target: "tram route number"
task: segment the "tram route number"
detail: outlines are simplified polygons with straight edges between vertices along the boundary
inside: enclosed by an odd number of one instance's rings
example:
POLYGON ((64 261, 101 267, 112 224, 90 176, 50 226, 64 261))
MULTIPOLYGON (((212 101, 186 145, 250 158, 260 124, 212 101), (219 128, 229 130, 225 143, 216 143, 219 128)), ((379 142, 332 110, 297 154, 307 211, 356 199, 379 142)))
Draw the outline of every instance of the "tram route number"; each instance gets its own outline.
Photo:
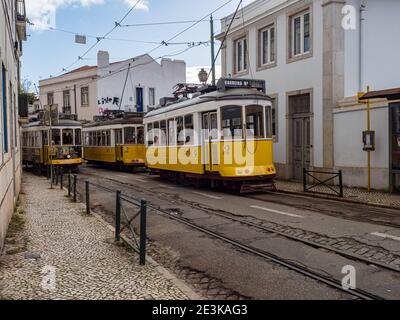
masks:
POLYGON ((226 305, 206 304, 196 305, 196 308, 163 306, 161 304, 157 307, 153 307, 152 315, 174 315, 183 318, 187 315, 191 314, 201 316, 211 316, 248 315, 248 310, 247 305, 226 305))

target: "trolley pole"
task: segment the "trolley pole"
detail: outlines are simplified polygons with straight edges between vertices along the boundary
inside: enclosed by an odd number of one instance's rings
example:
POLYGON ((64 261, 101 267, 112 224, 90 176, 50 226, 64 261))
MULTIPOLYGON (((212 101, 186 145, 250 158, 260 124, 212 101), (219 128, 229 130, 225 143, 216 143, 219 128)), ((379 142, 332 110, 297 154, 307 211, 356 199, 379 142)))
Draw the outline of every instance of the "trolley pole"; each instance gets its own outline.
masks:
MULTIPOLYGON (((367 154, 368 160, 368 192, 371 192, 371 152, 369 149, 367 154)), ((371 129, 371 108, 370 99, 368 99, 367 102, 367 130, 370 131, 371 129)), ((367 86, 367 93, 370 92, 370 86, 367 86)))
POLYGON ((215 65, 215 47, 214 28, 214 22, 212 14, 210 17, 210 26, 211 52, 212 74, 212 85, 215 86, 216 84, 215 65))

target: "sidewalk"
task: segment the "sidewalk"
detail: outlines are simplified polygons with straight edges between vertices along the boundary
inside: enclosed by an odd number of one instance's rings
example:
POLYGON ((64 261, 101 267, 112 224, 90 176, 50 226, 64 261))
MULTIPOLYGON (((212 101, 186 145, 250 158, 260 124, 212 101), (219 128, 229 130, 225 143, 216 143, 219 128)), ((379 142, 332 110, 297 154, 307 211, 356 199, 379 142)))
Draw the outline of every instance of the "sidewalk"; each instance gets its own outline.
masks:
MULTIPOLYGON (((340 200, 348 201, 380 206, 396 208, 400 208, 400 194, 392 194, 385 192, 373 190, 369 193, 366 189, 356 188, 352 188, 344 187, 344 198, 341 198, 335 195, 334 195, 333 191, 328 188, 323 186, 319 186, 315 188, 309 192, 303 193, 303 183, 301 182, 277 180, 275 182, 278 191, 302 194, 305 195, 312 195, 330 198, 340 200)), ((338 190, 338 187, 334 187, 334 188, 338 190)))
POLYGON ((197 296, 184 284, 165 271, 161 272, 159 267, 149 263, 144 267, 139 266, 137 254, 127 251, 124 247, 116 246, 113 242, 113 233, 106 225, 95 217, 85 215, 84 205, 72 203, 60 189, 50 190, 48 180, 25 173, 23 181, 23 192, 20 206, 12 221, 9 231, 4 252, 0 257, 0 299, 99 299, 103 300, 128 299, 189 299, 197 296))

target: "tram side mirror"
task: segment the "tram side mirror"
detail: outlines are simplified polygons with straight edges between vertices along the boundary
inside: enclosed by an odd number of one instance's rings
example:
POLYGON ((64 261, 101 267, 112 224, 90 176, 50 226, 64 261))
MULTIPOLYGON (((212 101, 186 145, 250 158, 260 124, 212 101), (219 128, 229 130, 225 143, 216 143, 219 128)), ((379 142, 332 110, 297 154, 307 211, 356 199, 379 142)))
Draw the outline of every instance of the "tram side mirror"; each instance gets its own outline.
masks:
POLYGON ((375 131, 364 131, 363 134, 363 150, 366 151, 375 151, 375 131))

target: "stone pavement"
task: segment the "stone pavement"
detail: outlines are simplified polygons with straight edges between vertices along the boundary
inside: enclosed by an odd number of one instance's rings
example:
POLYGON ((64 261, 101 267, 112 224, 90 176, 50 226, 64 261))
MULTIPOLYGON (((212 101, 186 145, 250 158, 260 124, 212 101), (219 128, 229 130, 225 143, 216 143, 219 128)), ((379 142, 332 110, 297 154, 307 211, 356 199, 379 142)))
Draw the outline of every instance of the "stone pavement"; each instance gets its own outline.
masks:
POLYGON ((11 223, 4 252, 0 257, 0 299, 71 299, 75 300, 86 299, 116 300, 121 299, 186 299, 197 297, 186 285, 150 262, 144 267, 139 266, 137 254, 114 244, 112 231, 102 222, 95 217, 84 215, 84 205, 72 203, 61 190, 50 190, 48 180, 25 173, 20 206, 11 223))
MULTIPOLYGON (((400 194, 391 194, 387 192, 373 190, 369 193, 366 189, 356 188, 352 188, 344 187, 344 200, 382 206, 396 208, 400 208, 400 194)), ((303 193, 303 182, 292 181, 276 180, 275 183, 278 191, 290 192, 299 193, 303 193)), ((319 186, 312 190, 318 192, 317 196, 318 195, 322 195, 339 199, 341 199, 335 196, 333 191, 328 188, 324 186, 319 186)), ((340 190, 336 185, 335 190, 340 190)), ((312 194, 312 192, 308 192, 304 194, 312 194)))

